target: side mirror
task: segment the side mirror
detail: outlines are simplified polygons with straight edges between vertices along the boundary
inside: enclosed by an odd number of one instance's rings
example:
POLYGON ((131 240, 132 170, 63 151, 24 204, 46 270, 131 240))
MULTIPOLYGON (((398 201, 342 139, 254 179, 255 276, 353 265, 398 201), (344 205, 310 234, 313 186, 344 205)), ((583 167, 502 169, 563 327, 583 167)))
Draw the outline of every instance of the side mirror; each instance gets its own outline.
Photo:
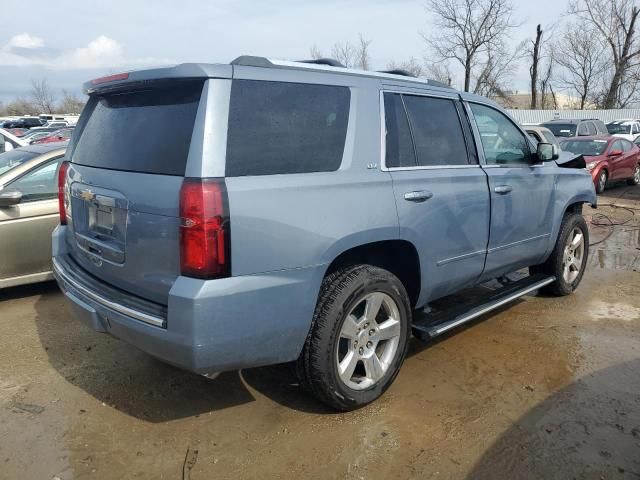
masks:
POLYGON ((0 192, 0 207, 7 207, 16 205, 22 202, 22 193, 18 191, 9 191, 7 192, 0 192))
POLYGON ((616 156, 622 155, 622 150, 616 149, 617 150, 613 150, 607 155, 611 157, 616 156))
POLYGON ((539 161, 545 162, 555 160, 559 158, 559 155, 557 146, 549 143, 544 143, 542 142, 537 145, 536 155, 539 161))

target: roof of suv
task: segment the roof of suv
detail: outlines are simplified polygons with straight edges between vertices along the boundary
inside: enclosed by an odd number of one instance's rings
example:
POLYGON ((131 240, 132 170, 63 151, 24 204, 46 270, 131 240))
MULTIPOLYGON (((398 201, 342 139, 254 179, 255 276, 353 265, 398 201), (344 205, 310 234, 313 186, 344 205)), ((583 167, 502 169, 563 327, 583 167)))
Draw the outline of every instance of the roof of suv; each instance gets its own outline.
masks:
POLYGON ((577 124, 584 121, 599 121, 599 119, 593 118, 585 118, 583 119, 554 119, 544 122, 545 124, 548 123, 562 123, 577 124))
MULTIPOLYGON (((250 56, 240 56, 228 64, 186 63, 171 66, 137 70, 130 71, 91 80, 83 85, 85 92, 90 94, 96 92, 117 89, 127 84, 138 83, 145 83, 151 80, 182 78, 232 78, 233 67, 249 67, 297 70, 302 72, 339 74, 391 81, 422 85, 446 90, 450 92, 456 90, 436 80, 416 77, 405 71, 400 69, 381 71, 358 70, 344 67, 337 61, 330 59, 308 60, 294 61, 270 59, 264 57, 250 56)), ((465 93, 465 96, 483 98, 473 94, 465 93)))

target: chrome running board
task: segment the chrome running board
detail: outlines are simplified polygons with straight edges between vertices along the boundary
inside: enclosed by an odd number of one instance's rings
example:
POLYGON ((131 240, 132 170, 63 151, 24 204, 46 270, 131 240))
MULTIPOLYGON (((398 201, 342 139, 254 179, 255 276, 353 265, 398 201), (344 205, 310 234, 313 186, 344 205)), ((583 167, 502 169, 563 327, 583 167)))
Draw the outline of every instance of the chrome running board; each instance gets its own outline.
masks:
POLYGON ((424 340, 429 340, 478 317, 502 306, 555 281, 555 277, 541 274, 536 274, 508 284, 496 290, 488 290, 486 294, 470 302, 457 302, 453 307, 433 313, 414 314, 414 321, 412 325, 414 335, 424 340))

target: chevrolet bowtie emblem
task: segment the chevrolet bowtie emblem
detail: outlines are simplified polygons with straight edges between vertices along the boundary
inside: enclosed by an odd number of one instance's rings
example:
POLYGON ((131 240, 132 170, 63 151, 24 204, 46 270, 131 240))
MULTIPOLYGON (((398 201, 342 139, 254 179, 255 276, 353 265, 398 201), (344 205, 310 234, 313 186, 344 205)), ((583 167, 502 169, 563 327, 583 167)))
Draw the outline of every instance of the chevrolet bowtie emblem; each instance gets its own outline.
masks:
POLYGON ((80 191, 80 196, 83 200, 87 201, 91 201, 94 200, 96 195, 91 190, 87 189, 80 191))

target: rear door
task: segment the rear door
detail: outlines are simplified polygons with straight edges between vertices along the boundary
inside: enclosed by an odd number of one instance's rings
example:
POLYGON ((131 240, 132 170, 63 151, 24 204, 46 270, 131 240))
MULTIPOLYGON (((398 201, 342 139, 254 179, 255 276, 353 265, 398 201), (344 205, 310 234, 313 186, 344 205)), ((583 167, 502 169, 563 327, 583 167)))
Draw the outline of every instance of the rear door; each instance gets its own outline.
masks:
POLYGON ((632 143, 626 140, 620 140, 623 152, 623 163, 621 172, 621 178, 629 178, 633 177, 633 176, 637 162, 637 152, 634 148, 632 143))
POLYGON ((486 176, 478 164, 467 118, 455 94, 440 97, 426 94, 383 92, 386 128, 385 143, 385 167, 391 174, 398 212, 401 238, 409 240, 417 247, 421 262, 422 288, 421 300, 427 301, 441 297, 475 283, 483 271, 489 231, 489 196, 486 176))
POLYGON ((124 90, 92 95, 84 112, 68 153, 71 160, 68 177, 68 219, 67 240, 72 258, 82 268, 105 282, 152 301, 166 305, 169 290, 179 273, 179 193, 184 176, 204 80, 166 80, 162 82, 143 83, 124 90))
POLYGON ((469 103, 481 141, 484 160, 483 168, 488 176, 491 199, 491 230, 485 270, 483 278, 492 278, 538 262, 547 250, 553 224, 555 192, 555 175, 553 162, 533 164, 530 142, 526 136, 506 115, 489 105, 469 103))
POLYGON ((59 222, 57 192, 56 172, 61 156, 37 164, 27 172, 4 187, 3 191, 18 191, 22 193, 22 201, 14 206, 0 208, 0 281, 8 279, 51 271, 51 233, 59 222))
POLYGON ((609 178, 611 180, 616 180, 628 177, 626 173, 627 167, 626 168, 627 158, 624 151, 623 139, 616 139, 611 145, 608 152, 608 162, 610 167, 609 178), (614 151, 618 154, 613 155, 614 151))

